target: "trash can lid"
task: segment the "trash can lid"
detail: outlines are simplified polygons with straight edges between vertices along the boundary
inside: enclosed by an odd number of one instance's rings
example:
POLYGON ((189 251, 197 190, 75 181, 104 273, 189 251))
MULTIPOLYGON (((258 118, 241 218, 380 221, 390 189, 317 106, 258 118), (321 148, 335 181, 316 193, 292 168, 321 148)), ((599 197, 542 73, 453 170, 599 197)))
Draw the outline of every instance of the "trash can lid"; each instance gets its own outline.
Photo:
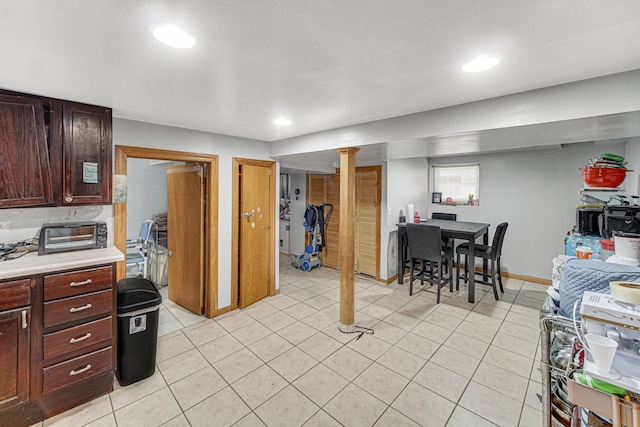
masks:
POLYGON ((118 314, 131 312, 160 305, 162 301, 162 297, 152 282, 146 279, 138 278, 127 278, 119 280, 116 284, 117 288, 117 310, 118 314))

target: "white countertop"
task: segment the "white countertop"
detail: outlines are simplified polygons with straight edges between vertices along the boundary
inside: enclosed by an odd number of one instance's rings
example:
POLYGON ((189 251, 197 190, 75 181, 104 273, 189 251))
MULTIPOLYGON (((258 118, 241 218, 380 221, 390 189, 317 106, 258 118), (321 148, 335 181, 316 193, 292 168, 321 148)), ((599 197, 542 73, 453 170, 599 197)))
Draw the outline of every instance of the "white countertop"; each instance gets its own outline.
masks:
POLYGON ((111 263, 124 260, 124 254, 114 246, 110 246, 106 248, 75 251, 38 256, 37 252, 29 253, 17 259, 5 261, 0 261, 0 279, 8 279, 56 271, 72 269, 90 266, 100 264, 111 263))

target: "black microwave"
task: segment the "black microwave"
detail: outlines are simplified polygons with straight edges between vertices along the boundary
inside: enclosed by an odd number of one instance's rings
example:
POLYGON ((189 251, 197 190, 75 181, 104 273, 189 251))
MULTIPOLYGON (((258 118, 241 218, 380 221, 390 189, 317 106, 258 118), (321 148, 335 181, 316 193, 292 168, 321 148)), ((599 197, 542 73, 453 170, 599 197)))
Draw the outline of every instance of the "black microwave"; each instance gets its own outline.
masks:
POLYGON ((576 224, 578 233, 585 236, 591 236, 602 237, 603 233, 603 208, 576 208, 576 224))
POLYGON ((89 221, 85 222, 79 222, 44 224, 40 230, 38 246, 38 254, 40 255, 86 249, 103 248, 107 247, 107 227, 105 221, 89 221))

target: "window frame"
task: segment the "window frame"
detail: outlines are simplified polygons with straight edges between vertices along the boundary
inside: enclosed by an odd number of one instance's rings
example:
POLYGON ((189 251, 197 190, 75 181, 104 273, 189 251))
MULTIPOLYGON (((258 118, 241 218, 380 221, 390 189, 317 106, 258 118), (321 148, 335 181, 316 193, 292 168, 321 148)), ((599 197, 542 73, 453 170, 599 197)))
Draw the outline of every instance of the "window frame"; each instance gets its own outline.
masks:
MULTIPOLYGON (((454 197, 453 205, 469 205, 467 195, 473 194, 473 200, 479 200, 480 196, 480 163, 457 163, 455 164, 441 164, 431 165, 430 175, 431 179, 430 185, 431 193, 437 192, 442 193, 441 204, 447 204, 445 201, 447 197, 454 197), (475 168, 475 192, 473 193, 462 194, 459 196, 452 196, 451 194, 447 194, 448 190, 441 184, 439 187, 436 177, 437 173, 437 169, 448 169, 452 170, 458 168, 475 168)), ((464 183, 460 182, 459 186, 463 187, 464 183)))

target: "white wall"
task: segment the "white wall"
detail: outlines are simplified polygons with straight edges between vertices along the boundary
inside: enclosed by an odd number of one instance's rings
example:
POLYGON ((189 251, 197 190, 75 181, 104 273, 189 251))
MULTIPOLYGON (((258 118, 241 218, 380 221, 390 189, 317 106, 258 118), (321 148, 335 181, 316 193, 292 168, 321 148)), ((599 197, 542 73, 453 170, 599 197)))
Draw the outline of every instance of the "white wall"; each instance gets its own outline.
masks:
POLYGON ((7 243, 13 243, 31 238, 37 238, 39 234, 39 230, 44 223, 55 223, 85 221, 106 221, 109 232, 109 243, 113 244, 113 236, 111 232, 113 229, 113 214, 112 205, 106 206, 55 207, 45 208, 34 208, 0 209, 0 220, 3 224, 3 229, 0 230, 0 242, 7 243))
MULTIPOLYGON (((219 155, 218 177, 219 183, 218 203, 219 207, 218 216, 218 299, 218 308, 228 306, 231 301, 231 248, 232 240, 231 236, 232 220, 231 216, 232 204, 232 157, 269 160, 269 146, 267 142, 172 127, 114 118, 113 123, 113 145, 120 145, 161 149, 219 155)), ((278 230, 276 226, 276 238, 274 242, 275 253, 278 253, 278 230)), ((279 194, 276 194, 276 208, 279 194)), ((278 219, 278 211, 273 213, 278 219)))
POLYGON ((303 226, 305 210, 306 210, 306 174, 302 173, 289 173, 290 181, 291 197, 290 208, 291 206, 290 227, 290 254, 303 255, 306 244, 305 230, 303 226), (299 195, 295 194, 295 189, 299 189, 299 195))
POLYGON ((145 221, 152 218, 153 214, 167 212, 167 185, 166 168, 169 163, 159 163, 146 159, 129 158, 127 162, 127 187, 128 191, 127 198, 127 239, 137 239, 141 224, 145 221))
POLYGON ((465 206, 447 207, 439 205, 431 205, 429 210, 456 212, 460 221, 486 222, 491 224, 490 235, 491 240, 497 224, 505 221, 509 223, 503 249, 502 266, 504 271, 549 280, 552 265, 550 260, 560 253, 564 253, 564 237, 575 223, 575 210, 580 200, 578 192, 583 186, 580 168, 586 165, 590 159, 595 158, 605 151, 626 155, 625 142, 608 142, 569 144, 561 147, 457 157, 430 159, 430 165, 478 162, 480 166, 480 206, 475 207, 465 206))
POLYGON ((382 226, 381 235, 381 279, 387 279, 397 274, 397 262, 396 233, 400 210, 406 216, 406 204, 414 204, 414 210, 424 217, 428 211, 429 201, 429 171, 427 159, 423 158, 413 158, 415 159, 388 160, 383 168, 383 199, 386 193, 386 202, 383 207, 381 222, 382 226))
MULTIPOLYGON (((634 195, 640 195, 640 137, 636 137, 634 138, 630 138, 626 144, 626 159, 628 162, 627 168, 633 171, 628 173, 625 182, 627 193, 634 195)), ((640 200, 636 202, 640 205, 640 200)))

